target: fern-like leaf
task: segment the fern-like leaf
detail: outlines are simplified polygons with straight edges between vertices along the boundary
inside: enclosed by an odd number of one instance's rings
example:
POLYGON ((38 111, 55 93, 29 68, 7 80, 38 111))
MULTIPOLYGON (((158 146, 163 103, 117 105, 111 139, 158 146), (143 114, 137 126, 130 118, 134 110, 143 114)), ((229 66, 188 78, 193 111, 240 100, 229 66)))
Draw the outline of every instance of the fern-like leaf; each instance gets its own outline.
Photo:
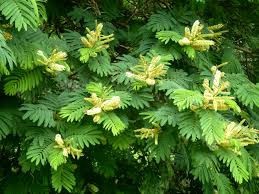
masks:
POLYGON ((171 158, 170 157, 172 150, 176 144, 175 138, 174 134, 173 134, 168 130, 169 131, 165 131, 160 134, 159 135, 158 141, 158 145, 155 144, 153 139, 148 140, 147 146, 146 147, 147 151, 149 151, 151 160, 153 157, 158 164, 162 159, 163 161, 165 160, 169 158, 171 158))
POLYGON ((176 107, 167 105, 169 106, 163 106, 158 109, 159 110, 144 112, 140 113, 140 115, 144 115, 145 117, 143 118, 149 120, 149 123, 153 123, 152 122, 159 124, 161 126, 163 126, 167 124, 172 126, 174 127, 178 123, 179 117, 179 113, 176 107))
POLYGON ((62 108, 61 109, 59 113, 62 118, 67 118, 67 120, 68 122, 79 121, 83 118, 85 113, 83 112, 89 107, 90 109, 91 105, 86 102, 82 97, 62 108))
POLYGON ((248 181, 249 177, 249 173, 240 157, 233 152, 229 150, 223 149, 221 149, 216 152, 219 159, 229 167, 232 174, 236 182, 240 183, 241 185, 243 181, 248 181))
POLYGON ((146 107, 149 107, 150 106, 150 102, 155 100, 153 98, 153 97, 149 92, 148 90, 144 90, 142 91, 131 93, 132 100, 131 102, 131 106, 137 109, 142 109, 146 107))
POLYGON ((178 124, 180 131, 179 133, 183 136, 187 138, 187 139, 191 139, 193 141, 197 141, 195 140, 201 139, 202 133, 202 132, 200 124, 199 118, 197 115, 197 114, 190 112, 184 112, 179 115, 179 119, 177 124, 178 124))
POLYGON ((41 71, 39 70, 41 69, 35 69, 31 71, 21 71, 17 72, 14 74, 7 77, 5 81, 6 81, 5 85, 4 86, 4 90, 7 95, 11 95, 12 96, 18 93, 22 93, 26 91, 31 91, 31 90, 39 85, 43 79, 43 76, 41 71))
POLYGON ((203 102, 203 96, 199 91, 195 91, 184 89, 178 89, 174 91, 170 96, 174 101, 174 103, 179 109, 181 111, 185 109, 194 107, 194 106, 198 107, 202 106, 203 102))
POLYGON ((35 8, 35 1, 27 0, 11 0, 5 1, 7 0, 1 0, 0 3, 0 10, 5 17, 10 20, 10 24, 14 23, 15 27, 20 31, 23 27, 26 31, 28 29, 28 25, 29 26, 33 28, 36 28, 38 24, 38 19, 40 18, 36 16, 38 15, 39 17, 38 11, 36 6, 35 8), (37 15, 35 15, 35 10, 36 12, 37 15))
POLYGON ((122 132, 126 127, 125 123, 114 113, 112 112, 105 112, 107 113, 102 113, 101 118, 98 122, 99 124, 102 123, 104 128, 107 130, 111 130, 113 134, 115 136, 122 132))
POLYGON ((37 122, 37 126, 41 126, 42 125, 45 127, 54 127, 56 123, 55 124, 54 117, 54 113, 53 111, 48 109, 48 107, 42 104, 23 104, 23 106, 19 109, 22 111, 26 111, 26 112, 23 116, 23 118, 24 120, 28 118, 33 122, 37 122))
POLYGON ((14 119, 12 114, 5 111, 1 111, 0 114, 0 140, 4 138, 9 134, 10 134, 14 127, 14 119))
POLYGON ((154 32, 165 30, 168 30, 173 29, 176 22, 172 16, 168 13, 160 11, 160 12, 157 13, 152 15, 151 16, 147 24, 147 28, 153 31, 154 32))
POLYGON ((174 31, 161 31, 156 33, 156 39, 157 37, 160 41, 166 43, 164 44, 168 44, 169 41, 172 41, 177 43, 182 37, 180 34, 174 31))
POLYGON ((206 142, 210 145, 214 142, 220 142, 224 137, 224 133, 225 123, 224 119, 222 115, 212 110, 205 111, 205 110, 199 112, 201 128, 202 128, 202 134, 205 138, 206 142))
POLYGON ((219 167, 219 162, 216 156, 210 152, 206 150, 200 150, 193 153, 192 154, 192 162, 194 167, 192 171, 191 171, 195 178, 197 178, 204 184, 208 183, 212 183, 213 180, 215 175, 218 173, 219 167))
POLYGON ((54 148, 54 144, 53 147, 49 149, 48 156, 48 158, 47 158, 50 165, 54 170, 57 170, 59 166, 63 164, 67 161, 65 156, 63 154, 63 150, 58 148, 54 148))
POLYGON ((110 63, 110 58, 108 54, 108 53, 105 55, 98 55, 97 57, 89 59, 88 64, 89 69, 94 72, 95 72, 102 77, 105 76, 109 75, 111 73, 112 69, 112 67, 110 63))
POLYGON ((1 52, 0 59, 0 75, 2 74, 9 75, 9 70, 13 70, 13 66, 17 63, 16 62, 13 52, 7 44, 6 45, 5 39, 3 35, 1 29, 0 31, 0 54, 1 52), (8 65, 9 67, 6 66, 8 65))
POLYGON ((58 167, 57 170, 52 170, 51 173, 51 177, 52 185, 56 192, 60 193, 62 190, 62 188, 64 188, 68 191, 71 192, 76 183, 76 179, 74 175, 75 167, 74 165, 70 164, 65 164, 63 165, 58 167))
POLYGON ((85 147, 89 147, 90 145, 94 145, 99 144, 103 137, 102 136, 102 131, 97 128, 97 127, 91 125, 83 126, 85 125, 77 127, 71 129, 70 127, 69 129, 65 135, 65 136, 67 139, 71 139, 83 149, 85 147))
POLYGON ((241 85, 235 92, 235 95, 236 93, 238 99, 245 105, 250 107, 252 110, 253 106, 259 107, 259 85, 249 84, 243 84, 245 85, 241 85))
POLYGON ((222 173, 218 173, 215 177, 214 175, 214 184, 216 185, 218 192, 218 193, 223 194, 234 194, 234 190, 232 186, 231 182, 228 177, 227 177, 223 174, 222 173))

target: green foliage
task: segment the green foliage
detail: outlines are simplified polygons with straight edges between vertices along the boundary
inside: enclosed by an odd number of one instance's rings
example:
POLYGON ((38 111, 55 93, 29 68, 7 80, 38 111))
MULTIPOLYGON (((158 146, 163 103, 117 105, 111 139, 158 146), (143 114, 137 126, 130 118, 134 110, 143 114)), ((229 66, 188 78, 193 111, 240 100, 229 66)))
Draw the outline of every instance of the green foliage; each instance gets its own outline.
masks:
POLYGON ((21 111, 26 111, 26 112, 23 116, 23 118, 24 120, 28 118, 33 122, 36 122, 37 120, 37 126, 41 126, 42 125, 45 127, 53 127, 55 126, 54 115, 53 111, 48 109, 49 108, 42 104, 24 104, 23 107, 20 108, 21 111))
POLYGON ((119 117, 114 113, 110 112, 112 113, 103 113, 101 118, 98 122, 98 123, 102 123, 103 127, 107 130, 111 130, 113 134, 114 135, 116 136, 117 135, 123 131, 126 127, 126 124, 122 121, 120 117, 119 117))
POLYGON ((19 71, 13 74, 6 78, 6 82, 4 86, 5 93, 12 96, 18 93, 23 93, 27 91, 30 91, 39 85, 43 80, 43 76, 41 71, 39 70, 41 69, 35 69, 31 71, 19 71))
POLYGON ((195 140, 201 139, 202 133, 201 127, 200 125, 200 121, 197 114, 189 112, 184 112, 179 115, 179 122, 177 123, 179 127, 179 132, 180 134, 188 139, 190 139, 193 141, 197 141, 195 140))
POLYGON ((163 43, 168 44, 169 41, 172 41, 177 43, 177 42, 183 37, 176 32, 174 31, 159 31, 161 32, 157 32, 156 37, 157 38, 162 42, 165 42, 163 43))
POLYGON ((63 188, 67 189, 66 190, 71 192, 76 183, 76 180, 74 174, 75 166, 71 164, 65 164, 54 170, 52 170, 51 174, 51 179, 54 190, 60 193, 62 189, 63 188))
POLYGON ((224 118, 219 113, 209 110, 211 111, 202 111, 199 113, 200 119, 200 123, 202 131, 202 135, 204 136, 206 141, 208 144, 212 144, 214 141, 218 142, 223 139, 224 133, 224 126, 225 128, 224 118))
POLYGON ((233 178, 234 176, 235 181, 241 184, 244 181, 248 181, 249 177, 249 173, 244 162, 241 158, 232 152, 225 150, 222 149, 217 152, 217 154, 220 160, 224 163, 230 168, 230 173, 231 171, 233 178))
POLYGON ((0 2, 0 10, 2 13, 6 18, 6 19, 10 20, 10 24, 14 23, 16 28, 20 31, 23 27, 26 31, 28 27, 36 28, 38 25, 39 20, 40 16, 39 12, 38 3, 44 2, 41 0, 12 0, 8 1, 2 0, 0 2))
POLYGON ((223 1, 138 0, 92 1, 0 0, 0 98, 0 193, 12 194, 79 193, 135 194, 194 193, 245 194, 259 193, 258 170, 259 115, 258 40, 257 20, 259 16, 258 1, 239 1, 235 0, 223 1))
POLYGON ((0 75, 3 74, 7 75, 9 74, 9 70, 12 70, 14 65, 15 65, 16 61, 12 51, 7 44, 3 35, 3 33, 4 32, 0 31, 0 50, 1 54, 0 59, 0 75), (7 64, 10 67, 8 68, 7 69, 7 64))
POLYGON ((173 100, 174 98, 174 104, 178 107, 180 111, 186 109, 191 108, 195 106, 201 106, 203 103, 203 97, 201 93, 197 91, 193 91, 184 89, 176 89, 170 96, 173 100))
POLYGON ((145 116, 144 119, 146 119, 151 123, 153 122, 158 124, 161 126, 163 126, 167 124, 172 126, 175 127, 178 122, 179 118, 178 112, 176 108, 173 106, 170 107, 168 104, 167 106, 163 106, 158 109, 159 110, 144 112, 140 113, 140 114, 145 116))

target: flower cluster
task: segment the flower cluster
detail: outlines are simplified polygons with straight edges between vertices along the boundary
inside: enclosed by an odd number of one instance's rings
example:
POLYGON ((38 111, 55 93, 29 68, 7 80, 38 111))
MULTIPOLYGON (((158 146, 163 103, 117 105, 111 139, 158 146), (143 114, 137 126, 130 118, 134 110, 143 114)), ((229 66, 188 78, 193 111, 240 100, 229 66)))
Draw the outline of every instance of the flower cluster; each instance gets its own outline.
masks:
POLYGON ((220 80, 224 77, 224 72, 219 71, 217 67, 213 66, 211 70, 214 76, 213 79, 212 83, 210 85, 210 81, 206 78, 203 83, 204 91, 204 97, 203 108, 207 109, 211 109, 216 111, 219 110, 228 110, 231 108, 235 110, 236 112, 240 112, 241 110, 240 109, 233 99, 235 98, 231 96, 229 96, 230 92, 227 91, 230 85, 229 82, 220 80))
POLYGON ((98 122, 100 120, 102 112, 111 111, 120 107, 120 97, 118 96, 113 96, 109 99, 107 99, 105 100, 99 97, 98 97, 96 93, 92 93, 91 97, 89 98, 85 98, 85 100, 89 102, 94 106, 90 109, 87 109, 85 112, 85 114, 94 116, 93 120, 94 122, 98 122))
POLYGON ((66 71, 64 70, 68 71, 70 70, 68 65, 67 65, 65 61, 67 60, 67 53, 60 51, 56 51, 58 50, 54 49, 49 57, 45 55, 43 51, 39 50, 38 50, 37 54, 39 57, 38 62, 46 66, 46 71, 52 74, 54 74, 57 72, 66 71))
POLYGON ((96 29, 91 31, 89 28, 85 28, 87 32, 86 37, 81 37, 81 40, 85 48, 82 48, 79 50, 81 55, 80 60, 85 63, 88 61, 89 57, 96 57, 98 52, 99 52, 105 49, 109 48, 109 44, 106 44, 114 40, 113 36, 114 36, 113 34, 107 35, 102 35, 101 33, 103 26, 103 24, 101 23, 96 26, 96 29))
POLYGON ((126 72, 126 76, 134 79, 148 85, 155 85, 156 81, 156 78, 158 78, 165 75, 167 71, 165 64, 161 63, 161 58, 160 56, 156 56, 151 59, 151 62, 149 62, 142 56, 140 56, 140 59, 139 64, 132 68, 131 69, 132 72, 126 72))
POLYGON ((135 136, 139 138, 141 139, 154 138, 155 140, 155 145, 159 144, 158 143, 158 136, 161 131, 161 130, 160 126, 154 123, 153 122, 154 127, 152 128, 141 128, 133 131, 136 133, 140 133, 135 136))
POLYGON ((74 148, 69 141, 65 141, 65 143, 60 134, 56 134, 55 138, 55 142, 58 144, 53 147, 58 148, 59 148, 63 150, 63 156, 68 157, 69 153, 74 158, 76 157, 78 160, 82 155, 83 157, 82 150, 80 149, 74 148))
POLYGON ((259 131, 253 128, 249 128, 248 126, 243 126, 243 123, 246 121, 244 120, 243 120, 239 123, 231 122, 226 126, 225 130, 224 139, 220 142, 220 146, 231 149, 235 152, 239 154, 240 152, 240 148, 244 147, 250 144, 255 144, 259 143, 259 140, 258 135, 259 131))
POLYGON ((215 45, 215 40, 221 36, 225 31, 213 32, 219 30, 224 26, 221 24, 220 24, 208 27, 207 30, 210 32, 206 34, 201 33, 204 27, 202 24, 200 24, 199 20, 196 20, 193 25, 191 29, 187 27, 185 27, 185 34, 183 38, 178 41, 178 43, 182 46, 190 46, 196 50, 199 51, 205 51, 209 49, 211 47, 209 46, 215 45))

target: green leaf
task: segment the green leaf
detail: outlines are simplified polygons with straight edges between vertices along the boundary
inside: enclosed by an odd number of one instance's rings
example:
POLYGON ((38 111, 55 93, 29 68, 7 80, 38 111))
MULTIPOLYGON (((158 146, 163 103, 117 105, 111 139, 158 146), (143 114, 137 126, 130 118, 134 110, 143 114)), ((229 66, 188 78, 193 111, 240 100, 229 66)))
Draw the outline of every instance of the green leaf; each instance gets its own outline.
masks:
POLYGON ((23 106, 18 110, 22 111, 26 111, 26 112, 23 116, 23 118, 24 120, 28 118, 33 122, 37 122, 37 126, 41 126, 42 125, 45 127, 54 127, 56 124, 54 120, 54 113, 53 111, 48 109, 49 108, 42 104, 23 104, 23 106))
POLYGON ((13 22, 15 26, 18 30, 19 32, 23 27, 26 31, 28 27, 29 26, 35 29, 38 25, 38 18, 36 14, 35 16, 35 9, 38 10, 35 7, 35 2, 31 0, 10 0, 6 1, 4 0, 0 0, 0 10, 2 13, 6 18, 6 19, 10 20, 10 24, 13 24, 13 22))
POLYGON ((88 64, 89 69, 92 71, 97 73, 100 77, 107 76, 112 73, 112 67, 110 62, 110 58, 107 52, 105 55, 98 55, 97 57, 89 59, 88 64))
POLYGON ((195 91, 184 89, 176 89, 170 96, 174 101, 174 103, 179 109, 181 111, 188 108, 199 107, 203 105, 203 96, 199 91, 195 91))
POLYGON ((121 133, 126 127, 125 123, 114 113, 112 112, 105 112, 101 114, 101 117, 99 121, 98 120, 98 124, 102 123, 104 128, 108 130, 111 130, 113 134, 115 136, 121 133))
POLYGON ((179 127, 180 131, 179 133, 183 136, 187 138, 187 139, 191 139, 193 141, 197 141, 195 140, 201 139, 202 133, 201 127, 200 125, 200 121, 198 115, 194 113, 190 112, 184 112, 179 115, 179 119, 177 123, 179 127))
POLYGON ((231 182, 228 177, 227 177, 223 174, 222 173, 218 173, 215 177, 214 175, 214 184, 216 185, 218 192, 218 193, 223 194, 233 194, 235 193, 232 185, 231 182))
POLYGON ((132 131, 127 130, 123 132, 116 136, 110 136, 108 137, 108 141, 112 146, 115 150, 116 149, 122 150, 129 149, 131 145, 135 140, 135 139, 134 135, 132 131))
POLYGON ((219 149, 216 153, 220 160, 230 168, 230 172, 231 172, 236 182, 237 182, 240 184, 244 183, 242 182, 244 181, 248 181, 249 179, 249 173, 245 166, 243 161, 241 160, 239 156, 230 150, 224 149, 219 149))
POLYGON ((83 118, 85 113, 84 112, 90 105, 82 98, 75 101, 71 103, 64 107, 62 107, 59 113, 62 118, 67 118, 67 122, 79 121, 83 118))
POLYGON ((160 41, 166 43, 164 44, 168 44, 169 41, 172 41, 177 43, 182 37, 180 34, 174 31, 161 31, 156 33, 156 39, 157 37, 160 41))
POLYGON ((51 173, 51 179, 52 185, 56 192, 60 193, 62 190, 62 188, 64 188, 69 192, 71 192, 76 184, 76 179, 74 175, 75 167, 74 165, 70 164, 65 164, 63 165, 58 167, 57 170, 52 170, 51 173))
POLYGON ((147 24, 147 28, 153 31, 153 32, 165 30, 169 30, 174 28, 175 21, 171 14, 161 11, 158 12, 158 13, 151 15, 147 24))
POLYGON ((53 141, 45 141, 43 145, 40 145, 40 143, 33 142, 29 148, 28 149, 26 155, 28 160, 29 158, 31 162, 35 162, 35 163, 37 166, 40 162, 43 166, 46 162, 47 158, 49 154, 49 150, 54 146, 53 144, 54 138, 53 141))
POLYGON ((9 76, 5 79, 6 83, 5 82, 4 88, 5 94, 13 96, 14 95, 18 93, 23 93, 27 91, 30 91, 36 87, 42 82, 43 78, 43 77, 42 73, 40 69, 35 69, 31 71, 21 71, 17 72, 14 74, 9 76))
POLYGON ((1 111, 0 114, 0 140, 1 140, 7 136, 7 135, 11 133, 14 127, 14 118, 12 114, 8 112, 4 111, 1 111))
POLYGON ((162 131, 159 135, 158 141, 158 145, 155 144, 154 139, 149 139, 147 145, 145 149, 149 152, 149 156, 152 160, 153 157, 158 164, 162 159, 164 161, 170 157, 172 153, 172 150, 176 145, 175 135, 169 130, 165 131, 162 131))
POLYGON ((8 71, 13 70, 13 66, 16 64, 16 60, 12 50, 10 48, 6 43, 6 42, 1 30, 0 31, 0 54, 1 52, 0 59, 0 74, 9 75, 10 72, 8 71), (6 66, 8 65, 9 67, 6 66))
POLYGON ((75 144, 80 146, 80 148, 89 147, 90 145, 94 145, 99 144, 102 139, 103 139, 102 132, 101 130, 94 126, 90 125, 84 126, 86 125, 81 125, 83 126, 76 126, 72 128, 69 128, 66 133, 65 136, 67 139, 72 139, 75 144))
POLYGON ((250 84, 244 84, 239 86, 235 93, 236 94, 238 99, 245 105, 250 107, 252 109, 254 106, 259 107, 259 85, 255 85, 251 83, 252 84, 248 83, 250 84))
POLYGON ((57 170, 59 166, 65 163, 66 163, 67 159, 66 158, 63 154, 63 150, 60 148, 54 148, 54 144, 52 148, 50 148, 48 155, 48 160, 51 167, 55 170, 57 170))
POLYGON ((142 90, 144 91, 140 91, 132 93, 131 94, 132 99, 131 104, 131 106, 137 109, 142 109, 146 107, 149 107, 150 106, 150 102, 153 101, 153 97, 150 93, 149 94, 147 90, 142 90))
POLYGON ((149 120, 149 123, 153 123, 152 122, 159 124, 161 126, 163 126, 167 124, 172 126, 175 127, 178 122, 179 118, 179 113, 176 107, 174 106, 166 105, 168 106, 163 106, 158 109, 154 111, 149 111, 140 113, 140 115, 144 115, 145 117, 143 118, 149 120))
POLYGON ((215 175, 218 173, 219 169, 219 163, 217 157, 212 153, 207 150, 196 150, 196 151, 192 153, 192 159, 193 169, 191 172, 194 176, 194 177, 199 179, 203 184, 208 183, 212 183, 213 180, 215 175))
POLYGON ((225 123, 224 119, 222 115, 212 110, 204 110, 199 112, 201 128, 202 128, 202 136, 206 137, 205 138, 205 141, 210 145, 215 142, 219 143, 224 137, 224 133, 225 123))
POLYGON ((190 59, 194 59, 196 57, 196 53, 195 49, 190 46, 185 46, 184 45, 183 50, 187 55, 190 59))

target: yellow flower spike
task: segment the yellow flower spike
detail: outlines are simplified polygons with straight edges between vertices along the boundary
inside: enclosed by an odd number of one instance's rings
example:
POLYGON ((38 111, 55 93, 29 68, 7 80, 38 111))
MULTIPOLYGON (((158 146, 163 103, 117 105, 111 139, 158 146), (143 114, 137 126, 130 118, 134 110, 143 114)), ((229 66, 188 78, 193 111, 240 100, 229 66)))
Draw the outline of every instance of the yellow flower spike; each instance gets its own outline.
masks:
POLYGON ((224 27, 224 25, 222 24, 216 24, 218 25, 209 26, 208 29, 209 30, 213 31, 218 30, 224 27))
POLYGON ((186 27, 185 28, 185 37, 190 37, 191 35, 191 33, 190 28, 186 27))
POLYGON ((259 143, 259 139, 258 134, 259 134, 259 130, 252 128, 247 127, 249 126, 243 126, 243 124, 245 121, 246 120, 242 120, 240 123, 230 122, 229 123, 226 127, 225 129, 224 138, 219 144, 220 146, 231 149, 232 150, 235 152, 239 153, 241 148, 251 144, 255 144, 259 143))
POLYGON ((192 38, 196 37, 200 29, 199 27, 200 23, 199 20, 196 20, 193 25, 191 31, 191 36, 192 38))
POLYGON ((92 30, 92 31, 88 28, 86 28, 87 33, 85 37, 81 37, 81 41, 85 47, 86 48, 83 48, 79 49, 81 56, 80 55, 80 60, 85 63, 89 60, 89 57, 96 57, 98 53, 105 49, 109 48, 109 44, 108 43, 115 39, 113 37, 114 35, 112 34, 105 36, 101 34, 102 28, 103 28, 103 24, 99 23, 98 25, 97 23, 95 30, 92 30))
POLYGON ((56 74, 56 72, 59 72, 67 70, 68 71, 70 70, 69 67, 65 61, 67 60, 67 53, 60 51, 56 51, 58 50, 54 49, 49 57, 46 56, 43 51, 39 50, 38 49, 37 54, 39 57, 38 62, 45 66, 46 66, 46 71, 52 74, 56 74))
POLYGON ((191 44, 191 41, 186 37, 182 38, 184 39, 179 40, 179 44, 182 46, 189 45, 191 44))
POLYGON ((120 97, 118 96, 114 96, 109 100, 107 100, 103 102, 101 106, 104 111, 108 111, 113 110, 119 107, 120 105, 120 97))
POLYGON ((92 93, 90 98, 85 98, 83 99, 89 102, 94 106, 90 109, 85 110, 85 114, 91 116, 89 115, 93 116, 93 120, 94 122, 98 122, 100 120, 102 112, 111 111, 120 107, 120 105, 121 101, 119 96, 113 96, 109 99, 103 99, 97 96, 96 93, 92 93))
POLYGON ((222 35, 222 34, 227 31, 214 32, 213 30, 218 30, 222 27, 224 26, 220 25, 211 26, 209 31, 211 32, 208 34, 203 34, 202 31, 204 27, 204 25, 200 24, 199 20, 196 20, 193 24, 191 30, 187 27, 185 27, 185 30, 184 37, 177 42, 182 46, 190 46, 194 49, 198 51, 204 51, 209 50, 210 46, 216 45, 215 44, 216 39, 222 35))
POLYGON ((158 136, 161 131, 161 130, 160 126, 157 125, 153 123, 154 127, 155 128, 142 128, 134 130, 135 133, 139 133, 135 135, 137 137, 141 139, 143 139, 154 138, 155 142, 155 145, 159 144, 158 143, 158 136))
POLYGON ((99 107, 93 107, 93 108, 86 111, 86 114, 89 115, 94 115, 98 114, 102 112, 102 109, 99 107))
POLYGON ((56 148, 62 149, 62 154, 64 157, 68 157, 70 154, 74 159, 75 157, 76 156, 78 160, 81 157, 79 156, 83 156, 82 151, 81 149, 74 148, 70 143, 70 142, 66 140, 67 141, 63 141, 63 140, 60 134, 56 134, 55 138, 55 142, 58 144, 53 147, 56 148))
POLYGON ((224 72, 221 72, 216 66, 212 66, 211 70, 213 74, 213 79, 211 84, 210 86, 210 82, 208 79, 204 79, 203 84, 204 90, 205 88, 203 95, 204 99, 203 102, 203 108, 207 109, 211 109, 216 111, 221 110, 229 110, 231 107, 235 112, 239 112, 241 111, 239 107, 236 103, 237 102, 233 101, 234 97, 230 96, 230 92, 226 91, 230 85, 227 81, 222 82, 221 78, 224 77, 224 72))
POLYGON ((132 72, 126 72, 126 76, 142 83, 143 83, 143 87, 144 85, 148 85, 151 86, 156 84, 156 79, 157 79, 165 75, 167 71, 165 64, 161 63, 160 64, 161 58, 161 56, 154 56, 149 63, 143 56, 140 56, 139 62, 138 65, 137 65, 132 68, 131 67, 132 72))

